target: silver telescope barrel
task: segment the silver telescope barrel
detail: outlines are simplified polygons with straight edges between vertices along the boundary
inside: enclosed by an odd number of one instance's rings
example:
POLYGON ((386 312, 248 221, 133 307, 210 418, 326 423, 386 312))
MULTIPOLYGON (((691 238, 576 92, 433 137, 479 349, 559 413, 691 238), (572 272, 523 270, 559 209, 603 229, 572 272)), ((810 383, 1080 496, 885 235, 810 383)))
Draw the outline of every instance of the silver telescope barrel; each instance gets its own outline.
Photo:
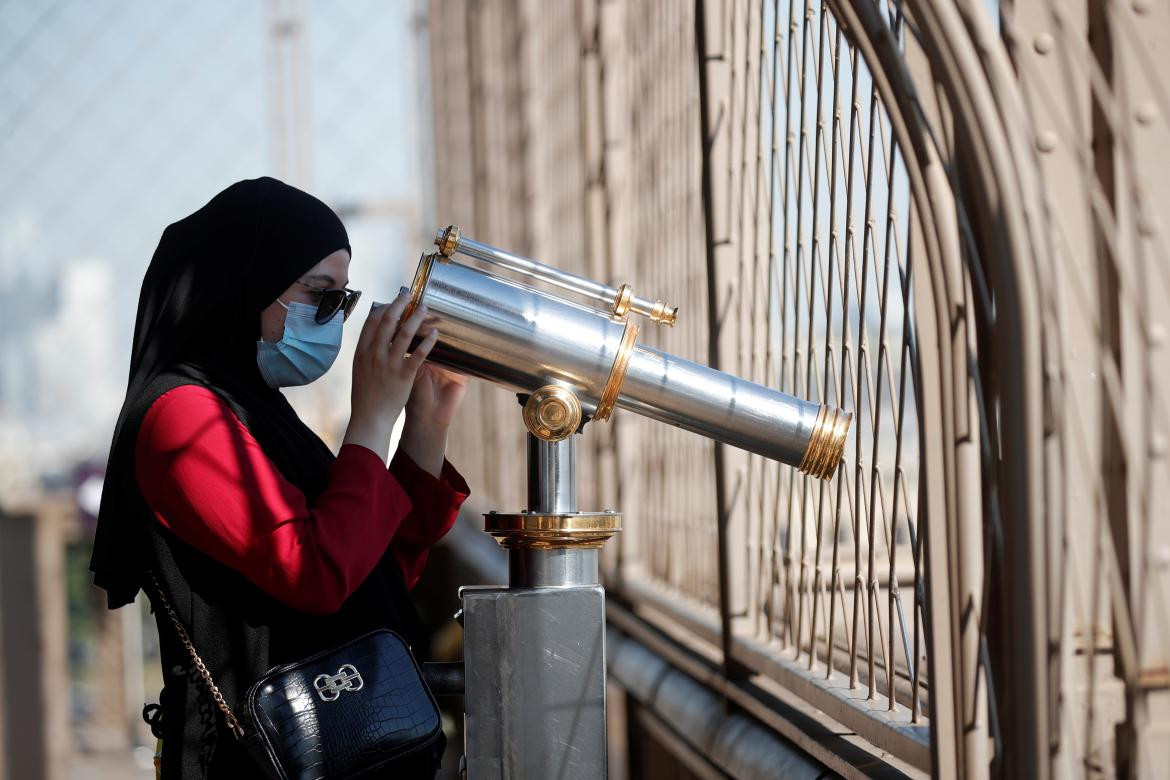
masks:
POLYGON ((553 384, 575 393, 585 414, 596 420, 606 420, 616 406, 799 468, 812 476, 831 478, 840 459, 851 416, 848 412, 800 399, 637 343, 637 323, 613 319, 595 309, 453 262, 443 262, 439 255, 423 256, 410 291, 411 301, 404 318, 421 303, 429 307, 429 321, 441 334, 428 359, 438 363, 528 394, 553 384))
POLYGON ((660 300, 651 301, 633 294, 632 288, 628 285, 615 288, 463 236, 455 225, 436 231, 435 243, 445 258, 460 253, 583 296, 604 306, 607 311, 620 317, 632 312, 671 326, 675 324, 678 309, 660 300))

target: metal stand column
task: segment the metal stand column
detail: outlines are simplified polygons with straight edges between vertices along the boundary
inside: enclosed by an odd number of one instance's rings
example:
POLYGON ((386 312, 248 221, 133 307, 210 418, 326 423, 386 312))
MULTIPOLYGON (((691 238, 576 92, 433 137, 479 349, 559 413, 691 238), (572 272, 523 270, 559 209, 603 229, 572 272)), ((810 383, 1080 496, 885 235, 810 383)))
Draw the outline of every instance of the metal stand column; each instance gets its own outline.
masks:
POLYGON ((598 553, 602 544, 620 528, 620 515, 614 512, 577 512, 574 460, 577 434, 553 440, 528 434, 528 511, 512 514, 492 512, 485 515, 485 529, 509 550, 509 587, 465 587, 460 591, 463 602, 466 724, 465 755, 468 778, 604 778, 607 773, 604 591, 598 580, 598 553))

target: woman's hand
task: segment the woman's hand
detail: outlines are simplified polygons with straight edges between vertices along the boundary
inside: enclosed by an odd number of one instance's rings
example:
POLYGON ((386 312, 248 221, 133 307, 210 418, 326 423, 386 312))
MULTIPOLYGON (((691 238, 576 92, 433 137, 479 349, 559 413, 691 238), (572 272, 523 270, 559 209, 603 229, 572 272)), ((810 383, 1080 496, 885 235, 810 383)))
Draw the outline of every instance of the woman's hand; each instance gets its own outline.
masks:
POLYGON ((458 408, 464 397, 469 383, 469 377, 443 368, 433 363, 424 363, 416 377, 406 405, 407 425, 431 429, 448 429, 458 408))
POLYGON ((365 446, 385 458, 394 424, 409 398, 418 373, 437 338, 437 331, 432 328, 427 332, 409 358, 405 354, 426 316, 426 306, 419 306, 399 329, 398 322, 410 298, 402 293, 393 303, 372 308, 363 327, 354 355, 351 400, 351 417, 344 441, 365 446))
POLYGON ((447 432, 455 414, 466 392, 469 381, 467 376, 450 371, 431 363, 425 363, 418 373, 406 405, 406 418, 400 447, 421 468, 437 477, 441 472, 445 452, 447 432))

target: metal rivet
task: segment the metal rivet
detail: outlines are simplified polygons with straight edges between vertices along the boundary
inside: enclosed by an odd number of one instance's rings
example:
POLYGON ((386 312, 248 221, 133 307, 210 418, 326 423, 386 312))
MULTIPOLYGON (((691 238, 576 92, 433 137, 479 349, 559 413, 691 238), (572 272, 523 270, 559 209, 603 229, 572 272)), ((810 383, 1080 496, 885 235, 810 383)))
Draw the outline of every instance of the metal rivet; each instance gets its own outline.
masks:
POLYGON ((1144 101, 1137 109, 1136 114, 1136 118, 1139 124, 1146 125, 1153 124, 1157 118, 1158 114, 1157 108, 1152 101, 1144 101))
POLYGON ((1051 35, 1047 33, 1040 33, 1034 40, 1033 46, 1035 51, 1041 55, 1045 55, 1052 51, 1054 45, 1054 41, 1051 35))
POLYGON ((1055 150, 1058 140, 1056 134, 1050 130, 1046 130, 1041 132, 1037 135, 1036 144, 1039 151, 1047 153, 1055 150))

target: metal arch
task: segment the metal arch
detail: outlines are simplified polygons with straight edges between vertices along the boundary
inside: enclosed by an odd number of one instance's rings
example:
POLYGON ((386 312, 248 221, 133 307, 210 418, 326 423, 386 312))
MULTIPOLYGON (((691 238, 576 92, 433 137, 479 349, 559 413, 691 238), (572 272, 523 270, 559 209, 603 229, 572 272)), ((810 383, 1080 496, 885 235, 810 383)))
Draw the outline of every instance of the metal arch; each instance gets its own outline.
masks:
MULTIPOLYGON (((977 409, 973 409, 969 386, 964 329, 955 328, 956 320, 964 316, 963 272, 952 213, 934 209, 939 194, 950 196, 944 166, 921 126, 914 128, 919 135, 911 145, 903 134, 911 128, 901 127, 904 148, 918 154, 925 182, 934 189, 930 207, 921 210, 923 229, 933 226, 950 233, 932 248, 945 253, 931 260, 931 239, 927 236, 928 265, 934 264, 936 272, 931 274, 935 304, 934 335, 924 328, 924 318, 919 318, 920 355, 931 354, 929 339, 939 336, 940 365, 937 385, 926 376, 927 365, 920 364, 924 405, 929 411, 931 392, 941 386, 942 436, 936 439, 950 477, 943 486, 944 495, 927 496, 931 506, 929 570, 935 597, 930 609, 933 620, 933 680, 932 699, 936 773, 980 776, 988 772, 986 688, 980 685, 980 628, 982 584, 978 575, 983 566, 981 549, 982 519, 977 503, 970 502, 979 492, 979 451, 964 434, 978 435, 977 409), (938 569, 950 552, 950 573, 958 573, 957 584, 938 569), (940 694, 939 678, 952 681, 951 702, 940 694), (947 539, 938 539, 939 517, 947 517, 947 539), (976 621, 964 620, 962 609, 975 606, 976 621), (946 615, 939 600, 945 592, 950 610, 946 615), (949 676, 943 666, 949 652, 953 666, 949 676), (949 643, 942 640, 944 624, 949 643), (943 341, 949 332, 952 343, 943 341), (954 755, 945 748, 954 745, 954 755)), ((868 57, 881 57, 881 62, 871 62, 871 70, 882 73, 880 89, 902 108, 903 117, 917 117, 917 102, 895 44, 873 6, 862 3, 846 6, 833 2, 840 16, 863 28, 876 46, 858 44, 868 57)), ((979 81, 979 71, 968 69, 942 81, 979 81)), ((928 32, 923 43, 932 59, 938 55, 927 46, 946 40, 928 32)), ((925 467, 932 470, 934 458, 927 442, 925 467)), ((1005 256, 1009 260, 1023 256, 1015 251, 1005 256)), ((919 199, 928 190, 917 189, 919 199)))
MULTIPOLYGON (((975 191, 1001 220, 999 234, 982 236, 987 245, 999 245, 1004 251, 985 253, 996 295, 996 323, 1014 339, 999 344, 1008 363, 1000 369, 1012 384, 1001 389, 1001 449, 1010 465, 999 470, 1004 528, 1017 535, 1012 547, 1025 553, 1013 562, 1008 575, 1021 580, 1020 614, 1008 620, 1019 629, 1020 655, 1026 659, 1020 679, 999 678, 999 690, 1011 698, 1018 719, 1004 728, 1003 758, 1023 774, 1047 776, 1046 637, 1044 547, 1039 519, 1044 516, 1043 417, 1053 361, 1060 357, 1048 344, 1055 334, 1046 331, 1040 311, 1051 302, 1044 301, 1042 279, 1051 273, 1050 256, 1037 219, 1042 212, 1035 163, 1021 117, 1019 92, 1006 57, 981 8, 968 1, 950 5, 922 0, 909 0, 905 4, 920 30, 919 39, 939 83, 944 87, 956 122, 966 130, 974 163, 963 170, 976 181, 975 191)), ((977 741, 968 737, 954 769, 966 776, 985 776, 989 768, 977 741)), ((882 28, 876 7, 858 1, 848 6, 835 0, 829 2, 872 34, 882 28)), ((953 727, 963 730, 977 702, 964 700, 969 690, 955 692, 953 727)), ((979 659, 966 644, 958 659, 965 678, 979 668, 979 659)), ((906 84, 896 97, 904 111, 914 108, 914 93, 906 84)), ((981 522, 981 518, 957 517, 964 538, 981 522)), ((900 73, 888 47, 880 53, 887 73, 900 73)), ((953 636, 962 627, 950 624, 953 636)), ((938 761, 949 759, 937 749, 938 761)))
MULTIPOLYGON (((967 328, 955 330, 956 317, 964 315, 964 279, 953 212, 939 211, 939 205, 950 201, 950 188, 943 166, 928 141, 926 131, 918 125, 917 106, 898 101, 872 45, 867 40, 865 57, 875 82, 881 82, 881 92, 899 147, 912 158, 907 161, 912 192, 927 250, 928 274, 937 289, 916 287, 921 321, 931 311, 936 317, 925 330, 929 340, 925 350, 920 343, 918 352, 942 355, 929 379, 916 381, 923 418, 938 421, 940 434, 932 439, 935 458, 924 456, 932 475, 941 462, 942 470, 926 480, 943 488, 933 492, 933 503, 927 515, 948 521, 948 527, 933 528, 930 537, 936 560, 942 564, 957 545, 947 545, 961 530, 967 532, 967 543, 960 546, 976 561, 980 561, 979 489, 978 458, 978 432, 969 410, 967 328), (957 506, 963 506, 976 522, 956 523, 957 506), (955 456, 956 446, 967 451, 955 456), (909 131, 907 123, 913 124, 916 132, 909 131), (963 399, 956 410, 956 398, 963 399), (901 115, 892 108, 902 107, 901 115)), ((949 631, 958 624, 963 594, 978 599, 978 566, 965 567, 975 572, 974 587, 950 594, 946 572, 960 567, 949 566, 928 572, 936 584, 933 590, 951 596, 930 603, 937 613, 935 622, 949 631)), ((944 650, 932 652, 931 679, 974 681, 975 673, 964 675, 949 668, 951 649, 959 643, 936 636, 936 646, 944 650)), ((832 708, 856 730, 879 745, 897 736, 887 728, 865 720, 865 707, 857 706, 853 712, 832 708)), ((955 744, 960 734, 967 732, 956 694, 953 702, 943 708, 949 732, 940 737, 948 744, 955 744)), ((967 633, 970 669, 976 669, 978 650, 977 621, 967 633)), ((831 707, 814 685, 807 690, 810 699, 831 707)), ((874 29, 878 44, 887 43, 888 34, 883 25, 874 29)), ((727 154, 716 137, 709 141, 714 154, 727 154)), ((743 648, 733 645, 724 652, 738 653, 736 661, 744 659, 743 648)), ((898 74, 902 72, 895 45, 890 45, 898 74)), ((838 8, 838 22, 848 17, 838 8)), ((864 30, 854 19, 853 31, 864 30)), ((932 706, 939 707, 932 688, 932 706)), ((946 774, 945 765, 935 770, 946 774)), ((915 764, 924 766, 916 755, 915 764)))
MULTIPOLYGON (((979 598, 980 589, 957 585, 950 575, 965 568, 968 572, 980 549, 980 518, 959 517, 959 479, 971 477, 956 464, 957 422, 968 410, 957 402, 966 386, 966 334, 954 325, 963 312, 962 270, 952 209, 940 208, 954 201, 944 168, 921 123, 908 75, 887 23, 879 17, 876 7, 862 2, 850 4, 833 1, 829 4, 869 66, 872 77, 888 108, 897 106, 901 111, 888 110, 894 134, 904 153, 924 248, 927 285, 916 285, 919 356, 917 381, 920 415, 927 423, 918 428, 924 445, 920 452, 926 507, 924 530, 926 544, 928 637, 930 642, 932 772, 937 776, 960 776, 959 767, 964 766, 962 744, 986 743, 986 721, 980 717, 972 724, 964 714, 975 709, 965 703, 961 683, 974 679, 978 656, 962 645, 961 619, 963 604, 979 598), (967 566, 957 565, 952 557, 958 548, 966 552, 967 566), (975 541, 975 550, 959 541, 975 541), (954 754, 945 748, 954 745, 954 754)), ((973 433, 969 422, 964 432, 973 433)))

